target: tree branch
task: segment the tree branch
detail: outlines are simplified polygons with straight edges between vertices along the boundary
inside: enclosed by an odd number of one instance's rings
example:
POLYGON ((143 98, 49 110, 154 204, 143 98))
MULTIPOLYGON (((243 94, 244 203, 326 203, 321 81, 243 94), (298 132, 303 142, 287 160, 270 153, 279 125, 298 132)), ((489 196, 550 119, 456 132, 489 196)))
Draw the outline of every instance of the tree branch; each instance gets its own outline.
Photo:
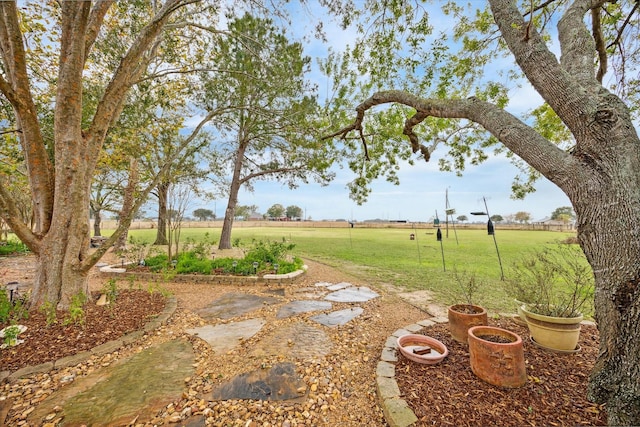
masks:
POLYGON ((598 54, 599 64, 598 70, 596 75, 596 79, 601 85, 604 75, 606 74, 607 68, 608 58, 604 41, 600 19, 601 7, 596 7, 591 10, 592 26, 592 32, 595 43, 596 50, 598 54))
POLYGON ((615 40, 608 45, 607 48, 614 46, 619 44, 625 29, 630 23, 633 16, 640 7, 640 2, 636 1, 632 9, 626 18, 623 24, 618 31, 618 33, 615 40))
MULTIPOLYGON (((586 173, 580 164, 568 154, 544 138, 530 127, 509 113, 487 102, 474 98, 461 100, 424 99, 403 91, 392 90, 376 93, 356 107, 356 118, 351 124, 330 135, 323 137, 322 140, 335 137, 345 138, 351 131, 361 131, 366 112, 376 106, 391 103, 398 103, 415 109, 417 113, 405 121, 404 133, 410 139, 413 152, 419 151, 424 155, 424 149, 430 153, 428 148, 420 144, 413 128, 428 117, 455 119, 467 119, 482 126, 513 152, 549 179, 562 188, 568 180, 580 173, 586 173)), ((430 160, 427 154, 424 160, 430 160)))
POLYGON ((38 254, 39 252, 39 237, 20 219, 21 215, 12 199, 10 195, 6 190, 8 187, 0 176, 0 216, 9 226, 16 235, 33 253, 38 254))
POLYGON ((598 103, 595 90, 588 92, 582 84, 587 83, 591 89, 602 88, 594 78, 593 61, 593 44, 585 43, 591 46, 591 56, 587 57, 584 49, 577 45, 570 35, 578 31, 587 33, 587 39, 591 38, 582 20, 587 10, 600 4, 605 0, 576 0, 561 20, 559 32, 563 35, 560 40, 563 54, 560 64, 555 56, 548 48, 544 40, 535 27, 530 29, 529 39, 525 41, 526 24, 514 0, 490 0, 491 9, 502 36, 512 53, 518 65, 534 88, 560 117, 572 133, 579 134, 596 110, 598 103), (585 6, 582 10, 577 6, 585 6))
POLYGON ((117 118, 122 110, 127 91, 140 77, 146 69, 152 57, 145 54, 160 34, 172 13, 176 10, 189 4, 198 2, 202 0, 167 0, 163 6, 146 26, 142 30, 127 52, 107 87, 103 96, 98 105, 92 122, 86 134, 86 139, 93 142, 92 147, 93 151, 99 151, 103 139, 110 126, 117 118))
POLYGON ((105 16, 108 10, 116 0, 98 0, 92 9, 89 18, 85 40, 85 48, 84 57, 87 58, 90 50, 94 43, 98 35, 105 16))
POLYGON ((45 147, 37 113, 31 90, 22 34, 18 17, 17 2, 11 1, 0 1, 0 52, 3 62, 6 80, 0 76, 0 89, 14 109, 16 117, 16 125, 21 131, 18 135, 25 158, 32 194, 41 196, 33 198, 33 211, 40 233, 48 230, 53 209, 53 197, 51 189, 54 181, 53 176, 53 168, 45 147))
MULTIPOLYGON (((562 67, 570 74, 575 77, 578 81, 585 89, 590 90, 595 87, 602 87, 595 79, 594 72, 593 57, 596 50, 596 43, 587 28, 584 22, 584 18, 587 12, 591 10, 598 9, 606 0, 574 0, 573 2, 558 22, 558 31, 561 50, 562 51, 561 62, 562 67)), ((594 20, 599 19, 594 17, 594 20)))

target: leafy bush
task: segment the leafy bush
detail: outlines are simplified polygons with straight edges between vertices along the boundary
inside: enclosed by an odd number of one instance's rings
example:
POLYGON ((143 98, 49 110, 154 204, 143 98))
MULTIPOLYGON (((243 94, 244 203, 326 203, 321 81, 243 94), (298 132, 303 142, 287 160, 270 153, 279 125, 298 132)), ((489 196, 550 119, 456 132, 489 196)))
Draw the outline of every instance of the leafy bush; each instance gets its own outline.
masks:
POLYGON ((6 291, 0 289, 0 323, 6 323, 10 316, 13 306, 10 301, 6 294, 6 291))
POLYGON ((193 273, 210 274, 212 267, 212 261, 202 257, 202 255, 194 252, 183 252, 178 257, 176 267, 175 269, 178 274, 188 274, 193 273))
POLYGON ((68 317, 64 320, 63 324, 66 326, 71 324, 80 325, 84 325, 85 317, 85 312, 83 307, 87 300, 87 296, 82 291, 72 296, 72 300, 69 308, 69 312, 68 317))
POLYGON ((153 271, 173 271, 177 274, 226 274, 247 275, 274 273, 284 274, 298 270, 303 266, 302 259, 295 257, 288 257, 287 253, 296 245, 276 242, 254 242, 254 247, 247 251, 245 257, 241 259, 223 258, 212 260, 207 257, 211 249, 206 245, 194 245, 191 250, 180 253, 175 259, 175 269, 173 269, 166 254, 162 254, 145 259, 145 264, 153 271))
POLYGON ((151 271, 157 272, 163 269, 168 267, 168 254, 159 254, 154 256, 150 257, 144 259, 145 265, 149 267, 151 271))
POLYGON ((252 262, 257 261, 260 263, 271 263, 269 264, 277 263, 284 260, 287 253, 295 247, 295 244, 286 244, 283 242, 277 242, 269 241, 265 242, 261 241, 254 241, 254 247, 247 252, 244 258, 252 262))
POLYGON ((592 270, 578 246, 561 244, 554 247, 534 252, 515 263, 512 272, 512 276, 508 281, 507 294, 526 303, 529 310, 538 314, 557 317, 574 317, 580 314, 584 308, 589 306, 589 302, 593 300, 594 292, 594 278, 592 270))
POLYGON ((22 319, 28 318, 28 311, 26 305, 25 306, 26 299, 17 298, 12 303, 7 295, 7 294, 5 289, 0 289, 0 323, 14 323, 18 322, 22 319))
POLYGON ((5 256, 14 254, 19 253, 25 253, 29 251, 29 250, 25 244, 19 241, 11 240, 1 242, 0 247, 0 256, 5 256))

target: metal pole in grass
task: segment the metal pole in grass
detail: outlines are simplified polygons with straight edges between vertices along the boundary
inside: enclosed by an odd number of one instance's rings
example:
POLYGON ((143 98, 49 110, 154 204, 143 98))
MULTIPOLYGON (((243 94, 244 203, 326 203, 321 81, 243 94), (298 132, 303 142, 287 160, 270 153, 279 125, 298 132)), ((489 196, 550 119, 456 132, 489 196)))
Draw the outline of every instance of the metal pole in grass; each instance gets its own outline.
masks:
POLYGON ((434 224, 437 228, 437 234, 436 232, 437 239, 440 243, 441 249, 443 268, 443 271, 447 272, 446 271, 445 259, 444 254, 442 239, 442 233, 440 229, 440 222, 438 216, 437 209, 436 212, 436 219, 434 220, 434 224))
POLYGON ((488 235, 492 235, 494 242, 501 272, 501 280, 504 280, 504 275, 503 268, 499 251, 495 234, 495 228, 492 222, 487 205, 486 199, 483 195, 483 200, 485 207, 485 212, 471 212, 472 215, 484 215, 488 216, 487 229, 488 235))
POLYGON ((418 239, 418 234, 416 228, 415 223, 414 221, 413 226, 414 233, 417 249, 418 256, 418 260, 419 266, 421 263, 421 258, 418 239))
MULTIPOLYGON (((459 245, 458 238, 455 226, 455 222, 453 218, 453 214, 455 214, 455 209, 451 208, 450 208, 449 204, 448 193, 448 187, 446 190, 446 205, 445 214, 447 215, 447 219, 450 216, 454 233, 456 240, 456 244, 459 245)), ((447 239, 448 237, 448 220, 446 221, 447 225, 447 239)))

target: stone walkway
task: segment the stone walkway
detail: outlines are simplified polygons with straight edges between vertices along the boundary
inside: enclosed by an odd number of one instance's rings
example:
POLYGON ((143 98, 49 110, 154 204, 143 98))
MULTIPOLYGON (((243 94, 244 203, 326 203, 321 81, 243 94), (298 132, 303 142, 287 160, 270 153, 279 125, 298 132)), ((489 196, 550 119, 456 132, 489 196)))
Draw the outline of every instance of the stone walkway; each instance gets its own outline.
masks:
MULTIPOLYGON (((75 381, 70 377, 68 385, 50 395, 27 415, 29 425, 57 426, 64 419, 64 425, 141 425, 152 420, 149 414, 154 414, 184 392, 184 380, 194 374, 194 351, 190 343, 183 339, 175 339, 151 347, 75 381)), ((275 293, 271 295, 259 295, 234 292, 223 294, 196 313, 209 323, 185 331, 204 340, 215 352, 224 354, 259 332, 267 322, 261 317, 236 320, 264 307, 279 304, 276 319, 293 318, 290 323, 265 335, 251 353, 255 356, 277 355, 310 358, 321 357, 330 354, 333 344, 324 329, 346 324, 365 312, 358 304, 376 298, 380 295, 367 287, 358 287, 344 282, 338 283, 318 282, 315 286, 295 290, 301 298, 282 304, 283 298, 275 293), (297 315, 319 312, 308 318, 318 325, 296 320, 297 315), (334 303, 350 303, 350 308, 333 310, 334 303)), ((285 361, 255 371, 245 372, 218 385, 202 399, 206 401, 241 399, 301 402, 308 396, 308 390, 303 380, 296 373, 294 364, 285 361)), ((397 361, 395 342, 397 336, 419 330, 423 326, 417 324, 398 330, 385 344, 377 369, 377 384, 378 394, 388 423, 393 426, 411 425, 415 416, 399 396, 399 391, 394 379, 393 361, 397 361)), ((8 380, 16 381, 23 375, 80 362, 74 357, 52 363, 46 367, 31 367, 13 373, 8 380)), ((176 307, 175 300, 171 300, 164 312, 144 329, 150 331, 168 321, 176 307)), ((204 425, 204 418, 177 412, 175 420, 187 426, 204 425)), ((103 351, 116 349, 132 337, 123 337, 120 341, 104 344, 103 351)))

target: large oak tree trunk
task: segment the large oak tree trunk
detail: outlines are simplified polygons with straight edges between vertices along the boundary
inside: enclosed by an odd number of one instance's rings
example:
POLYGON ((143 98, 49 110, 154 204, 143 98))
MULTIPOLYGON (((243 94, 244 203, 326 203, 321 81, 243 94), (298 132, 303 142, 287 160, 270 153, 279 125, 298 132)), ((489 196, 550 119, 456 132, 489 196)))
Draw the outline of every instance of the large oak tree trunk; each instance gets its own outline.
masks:
MULTIPOLYGON (((66 184, 66 192, 58 187, 54 208, 54 213, 49 231, 41 242, 37 256, 33 293, 30 302, 33 307, 38 307, 47 302, 56 304, 58 309, 68 309, 73 296, 81 292, 88 295, 88 268, 80 264, 86 258, 90 242, 90 227, 87 207, 89 203, 89 184, 86 180, 85 172, 89 166, 77 164, 75 168, 58 167, 58 175, 64 178, 60 181, 66 184), (59 169, 67 169, 66 174, 59 169)), ((57 182, 57 186, 63 185, 57 182)))
POLYGON ((578 218, 578 235, 580 243, 593 269, 596 283, 595 304, 596 319, 601 339, 599 357, 590 377, 589 398, 593 401, 606 404, 609 425, 638 425, 640 421, 640 342, 640 293, 638 285, 640 281, 640 205, 638 156, 633 159, 620 159, 618 164, 602 165, 602 169, 618 169, 612 175, 615 179, 600 188, 592 182, 579 196, 572 198, 578 218), (627 167, 622 166, 628 161, 627 167))

